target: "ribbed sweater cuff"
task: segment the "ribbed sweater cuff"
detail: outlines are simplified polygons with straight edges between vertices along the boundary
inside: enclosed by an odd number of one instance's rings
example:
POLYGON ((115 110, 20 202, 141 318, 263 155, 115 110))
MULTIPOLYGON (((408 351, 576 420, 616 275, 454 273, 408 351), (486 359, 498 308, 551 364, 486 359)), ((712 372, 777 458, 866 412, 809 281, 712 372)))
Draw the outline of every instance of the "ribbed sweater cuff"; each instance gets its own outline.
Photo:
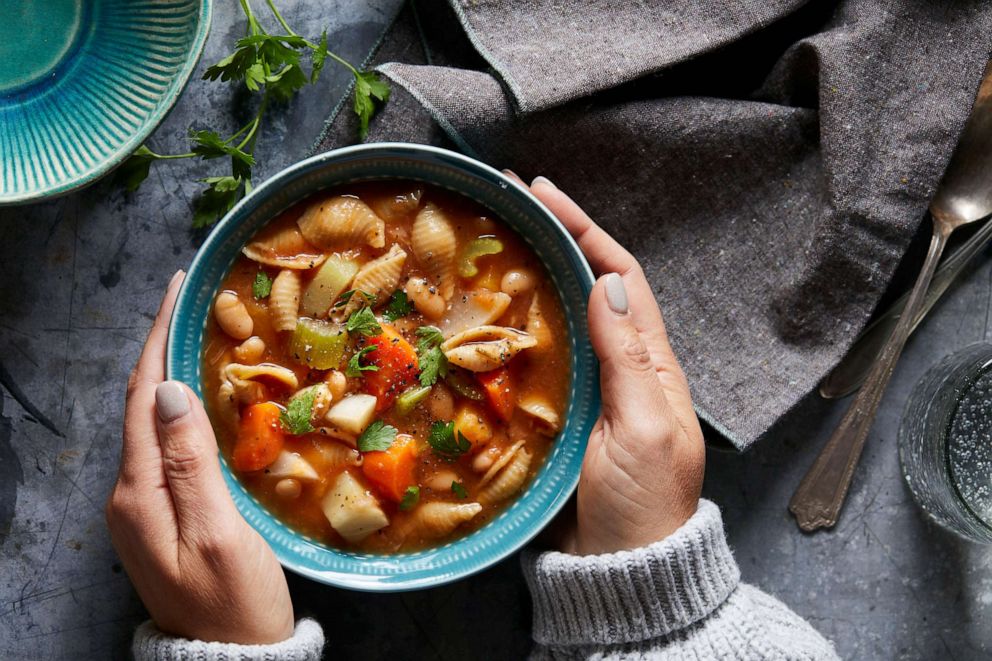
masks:
POLYGON ((319 661, 324 644, 324 636, 321 626, 313 619, 301 619, 296 624, 294 635, 285 641, 268 645, 242 645, 229 643, 209 642, 172 637, 159 631, 150 620, 143 623, 136 630, 132 646, 132 651, 136 661, 319 661))
POLYGON ((537 643, 550 646, 633 643, 663 636, 703 619, 721 605, 737 587, 740 577, 739 569, 726 542, 719 510, 712 502, 701 499, 696 513, 672 535, 652 545, 634 550, 593 556, 579 556, 555 552, 525 552, 522 562, 534 605, 533 637, 537 643))

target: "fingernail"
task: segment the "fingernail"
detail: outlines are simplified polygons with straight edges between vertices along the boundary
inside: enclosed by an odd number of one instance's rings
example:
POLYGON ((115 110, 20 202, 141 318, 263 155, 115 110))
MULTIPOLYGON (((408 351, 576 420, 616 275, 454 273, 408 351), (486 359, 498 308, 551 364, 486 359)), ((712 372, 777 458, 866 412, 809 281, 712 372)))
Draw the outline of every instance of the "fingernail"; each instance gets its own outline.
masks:
POLYGON ((508 168, 506 168, 501 171, 505 174, 522 181, 522 177, 521 179, 515 172, 508 168))
POLYGON ((545 185, 551 188, 556 189, 557 187, 548 179, 542 176, 537 176, 533 181, 531 185, 536 186, 540 184, 545 185))
POLYGON ((171 288, 177 281, 181 281, 185 276, 185 272, 181 269, 173 275, 169 282, 168 288, 171 288))
POLYGON ((613 312, 619 315, 627 314, 629 309, 627 293, 622 279, 620 275, 616 273, 609 273, 604 278, 605 292, 608 305, 613 312))
POLYGON ((186 393, 177 381, 166 381, 157 385, 155 393, 156 409, 161 422, 170 423, 188 414, 190 410, 190 405, 186 393))

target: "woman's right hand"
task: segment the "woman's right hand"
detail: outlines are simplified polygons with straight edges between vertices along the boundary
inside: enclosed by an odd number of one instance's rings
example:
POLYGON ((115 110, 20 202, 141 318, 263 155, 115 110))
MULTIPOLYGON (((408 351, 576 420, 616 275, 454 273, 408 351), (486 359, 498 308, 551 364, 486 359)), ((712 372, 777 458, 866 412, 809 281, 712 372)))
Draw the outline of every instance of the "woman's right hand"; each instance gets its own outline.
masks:
POLYGON ((673 533, 695 513, 702 486, 705 456, 702 434, 691 400, 688 384, 668 342, 664 322, 650 286, 635 258, 594 222, 569 197, 543 177, 536 178, 530 189, 561 221, 575 239, 599 277, 590 295, 588 320, 591 343, 601 365, 602 414, 589 439, 578 489, 575 527, 566 534, 563 551, 584 555, 613 552, 651 544, 673 533))
POLYGON ((159 630, 182 638, 244 644, 273 644, 294 636, 294 614, 285 576, 272 550, 241 516, 223 482, 214 434, 201 402, 186 385, 165 380, 165 348, 169 322, 182 279, 181 271, 173 278, 128 386, 120 472, 106 508, 112 541, 137 592, 159 630))

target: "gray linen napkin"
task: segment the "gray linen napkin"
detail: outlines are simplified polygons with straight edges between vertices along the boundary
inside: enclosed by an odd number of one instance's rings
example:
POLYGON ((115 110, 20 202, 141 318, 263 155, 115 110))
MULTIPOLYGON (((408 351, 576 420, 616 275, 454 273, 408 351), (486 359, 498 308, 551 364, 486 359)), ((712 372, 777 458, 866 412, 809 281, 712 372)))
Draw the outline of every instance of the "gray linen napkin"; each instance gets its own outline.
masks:
MULTIPOLYGON (((463 0, 450 5, 438 0, 407 6, 386 35, 373 61, 394 83, 394 96, 373 125, 370 141, 397 140, 452 145, 497 167, 509 167, 525 177, 543 174, 567 192, 641 260, 664 312, 672 343, 686 370, 700 416, 743 450, 800 400, 839 359, 869 317, 920 222, 969 111, 992 43, 992 4, 979 2, 938 3, 925 0, 814 2, 785 1, 646 3, 570 0, 463 0)), ((349 113, 335 113, 315 149, 322 151, 350 142, 355 127, 349 113)))

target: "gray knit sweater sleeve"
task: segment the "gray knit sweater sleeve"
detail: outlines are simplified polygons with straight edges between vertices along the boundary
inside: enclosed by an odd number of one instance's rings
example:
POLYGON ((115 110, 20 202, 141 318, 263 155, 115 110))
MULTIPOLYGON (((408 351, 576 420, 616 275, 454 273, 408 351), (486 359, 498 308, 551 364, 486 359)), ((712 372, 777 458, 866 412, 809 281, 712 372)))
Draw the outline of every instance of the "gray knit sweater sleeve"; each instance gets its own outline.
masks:
POLYGON ((634 550, 595 556, 576 556, 556 552, 524 553, 523 566, 534 604, 533 638, 536 642, 533 659, 676 659, 813 660, 838 659, 830 643, 779 601, 740 581, 740 572, 725 539, 719 508, 702 499, 695 515, 671 536, 650 546, 634 550))
POLYGON ((150 620, 137 627, 131 650, 136 661, 320 661, 324 642, 322 627, 313 619, 302 619, 296 623, 294 635, 288 640, 269 645, 244 645, 215 642, 208 642, 171 637, 159 631, 150 620))

